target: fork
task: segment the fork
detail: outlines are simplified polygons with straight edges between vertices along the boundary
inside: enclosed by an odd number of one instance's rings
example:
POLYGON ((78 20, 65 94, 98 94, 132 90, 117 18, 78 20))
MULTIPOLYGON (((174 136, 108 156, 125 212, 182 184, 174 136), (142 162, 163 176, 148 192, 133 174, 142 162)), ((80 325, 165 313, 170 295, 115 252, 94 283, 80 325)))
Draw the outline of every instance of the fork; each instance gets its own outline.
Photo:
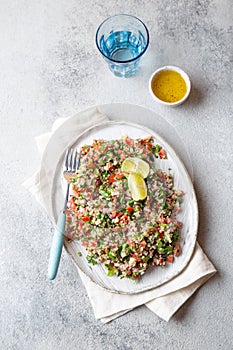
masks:
MULTIPOLYGON (((66 218, 66 214, 65 212, 67 208, 67 203, 69 198, 70 182, 68 181, 64 207, 58 218, 57 227, 54 233, 51 247, 48 268, 48 278, 51 280, 55 279, 58 269, 64 241, 63 232, 65 230, 66 218)), ((76 172, 79 166, 80 160, 80 152, 77 160, 77 156, 78 152, 72 149, 67 149, 65 157, 65 169, 63 174, 67 180, 68 178, 76 172)))

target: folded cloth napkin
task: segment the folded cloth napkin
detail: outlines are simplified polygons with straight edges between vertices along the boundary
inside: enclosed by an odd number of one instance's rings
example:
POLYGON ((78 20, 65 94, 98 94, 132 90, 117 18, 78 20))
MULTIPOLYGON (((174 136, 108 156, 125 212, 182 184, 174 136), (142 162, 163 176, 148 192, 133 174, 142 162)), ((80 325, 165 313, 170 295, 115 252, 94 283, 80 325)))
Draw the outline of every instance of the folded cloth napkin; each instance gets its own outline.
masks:
MULTIPOLYGON (((168 321, 172 316, 192 294, 212 276, 217 271, 204 253, 198 243, 196 243, 193 255, 190 261, 184 270, 177 276, 166 283, 151 290, 135 294, 120 294, 110 292, 97 285, 93 282, 76 266, 85 287, 94 311, 95 317, 105 323, 110 321, 141 305, 146 305, 152 311, 161 318, 168 321)), ((83 116, 81 114, 72 125, 72 131, 77 135, 92 125, 106 121, 108 118, 102 114, 96 109, 92 109, 89 113, 85 112, 83 116)), ((60 118, 54 124, 51 132, 42 135, 36 138, 37 147, 41 157, 46 151, 46 146, 54 132, 62 125, 62 129, 64 133, 71 132, 65 127, 67 118, 60 118)), ((41 197, 41 188, 43 181, 39 175, 40 171, 24 182, 24 187, 28 189, 44 207, 45 203, 41 197)))

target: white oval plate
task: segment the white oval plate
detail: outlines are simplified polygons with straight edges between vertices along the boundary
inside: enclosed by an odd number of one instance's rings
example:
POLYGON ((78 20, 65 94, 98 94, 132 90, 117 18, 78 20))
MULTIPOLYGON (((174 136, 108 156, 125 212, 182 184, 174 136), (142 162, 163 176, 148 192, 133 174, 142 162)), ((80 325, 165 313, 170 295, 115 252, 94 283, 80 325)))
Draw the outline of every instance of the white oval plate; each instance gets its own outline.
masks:
MULTIPOLYGON (((192 255, 196 241, 198 222, 198 211, 196 198, 191 179, 182 162, 172 147, 158 134, 152 130, 140 125, 128 122, 120 121, 121 122, 111 121, 94 126, 85 131, 74 140, 70 140, 69 145, 79 148, 84 144, 90 144, 95 139, 101 138, 107 140, 120 138, 125 135, 127 135, 132 138, 140 138, 152 135, 156 143, 158 143, 166 150, 168 158, 166 161, 155 160, 156 166, 165 171, 170 171, 174 177, 174 188, 182 190, 185 192, 184 200, 182 204, 182 210, 177 219, 183 222, 183 227, 181 232, 182 238, 181 244, 182 250, 182 254, 176 258, 173 264, 167 264, 165 268, 157 267, 150 267, 138 282, 127 279, 120 279, 116 277, 108 277, 103 266, 99 265, 92 266, 88 264, 85 257, 86 251, 77 240, 69 242, 65 239, 65 247, 76 265, 94 282, 100 286, 112 292, 128 294, 138 293, 162 285, 176 276, 186 267, 192 255), (78 256, 77 252, 81 252, 82 256, 78 256)), ((62 175, 65 151, 64 149, 54 168, 50 197, 51 211, 55 221, 62 207, 62 199, 64 199, 66 185, 62 175)), ((67 136, 69 141, 69 134, 67 136)))

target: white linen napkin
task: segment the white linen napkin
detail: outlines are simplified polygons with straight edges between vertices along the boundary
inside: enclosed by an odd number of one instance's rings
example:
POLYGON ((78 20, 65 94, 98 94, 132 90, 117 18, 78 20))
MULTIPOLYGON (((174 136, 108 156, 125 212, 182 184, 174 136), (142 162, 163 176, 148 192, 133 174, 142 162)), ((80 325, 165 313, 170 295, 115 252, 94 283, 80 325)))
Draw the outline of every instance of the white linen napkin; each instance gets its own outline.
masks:
MULTIPOLYGON (((209 278, 215 274, 216 270, 202 250, 199 244, 196 244, 193 255, 187 267, 177 276, 168 282, 160 286, 148 291, 135 294, 122 294, 112 293, 107 291, 93 282, 75 265, 77 268, 90 300, 96 318, 106 323, 141 305, 146 305, 152 311, 161 318, 168 321, 172 316, 198 288, 206 282, 209 278)), ((79 122, 74 123, 73 128, 77 136, 84 130, 92 125, 108 120, 108 118, 96 110, 92 110, 89 115, 80 116, 79 122)), ((28 189, 39 202, 44 207, 44 202, 41 196, 41 186, 43 186, 43 179, 39 175, 39 171, 23 183, 23 186, 28 189)), ((46 146, 51 136, 56 129, 62 125, 65 125, 66 118, 59 118, 54 124, 51 132, 42 135, 36 138, 38 150, 41 157, 46 150, 46 146)), ((64 133, 69 132, 64 126, 64 133)))

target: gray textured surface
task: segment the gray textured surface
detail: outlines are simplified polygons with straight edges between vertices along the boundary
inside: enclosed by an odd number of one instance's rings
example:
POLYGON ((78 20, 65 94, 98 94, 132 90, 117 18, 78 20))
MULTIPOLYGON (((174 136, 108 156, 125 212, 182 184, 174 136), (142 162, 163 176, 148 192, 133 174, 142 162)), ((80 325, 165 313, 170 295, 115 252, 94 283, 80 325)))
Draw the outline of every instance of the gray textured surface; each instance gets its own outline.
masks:
POLYGON ((184 349, 233 349, 233 319, 232 272, 233 258, 232 221, 233 105, 233 26, 233 7, 231 0, 174 1, 170 0, 144 1, 129 0, 108 2, 71 0, 45 1, 2 0, 0 4, 0 68, 0 117, 1 123, 0 152, 1 235, 0 246, 0 349, 95 349, 99 350, 184 349), (86 292, 72 263, 64 251, 58 277, 53 283, 46 279, 47 263, 51 238, 50 233, 51 225, 44 212, 20 184, 38 168, 39 162, 34 137, 48 130, 57 117, 71 115, 88 106, 113 102, 125 102, 150 107, 173 124, 189 150, 194 168, 195 184, 200 212, 199 242, 218 270, 217 274, 202 287, 176 314, 169 323, 162 321, 143 306, 106 325, 95 320, 86 292), (121 12, 136 14, 147 24, 151 35, 150 47, 138 73, 132 78, 125 80, 113 77, 99 56, 94 44, 95 29, 106 16, 121 12), (189 100, 182 106, 176 109, 166 109, 153 102, 147 90, 148 79, 153 70, 165 64, 179 65, 191 75, 193 87, 189 100))

